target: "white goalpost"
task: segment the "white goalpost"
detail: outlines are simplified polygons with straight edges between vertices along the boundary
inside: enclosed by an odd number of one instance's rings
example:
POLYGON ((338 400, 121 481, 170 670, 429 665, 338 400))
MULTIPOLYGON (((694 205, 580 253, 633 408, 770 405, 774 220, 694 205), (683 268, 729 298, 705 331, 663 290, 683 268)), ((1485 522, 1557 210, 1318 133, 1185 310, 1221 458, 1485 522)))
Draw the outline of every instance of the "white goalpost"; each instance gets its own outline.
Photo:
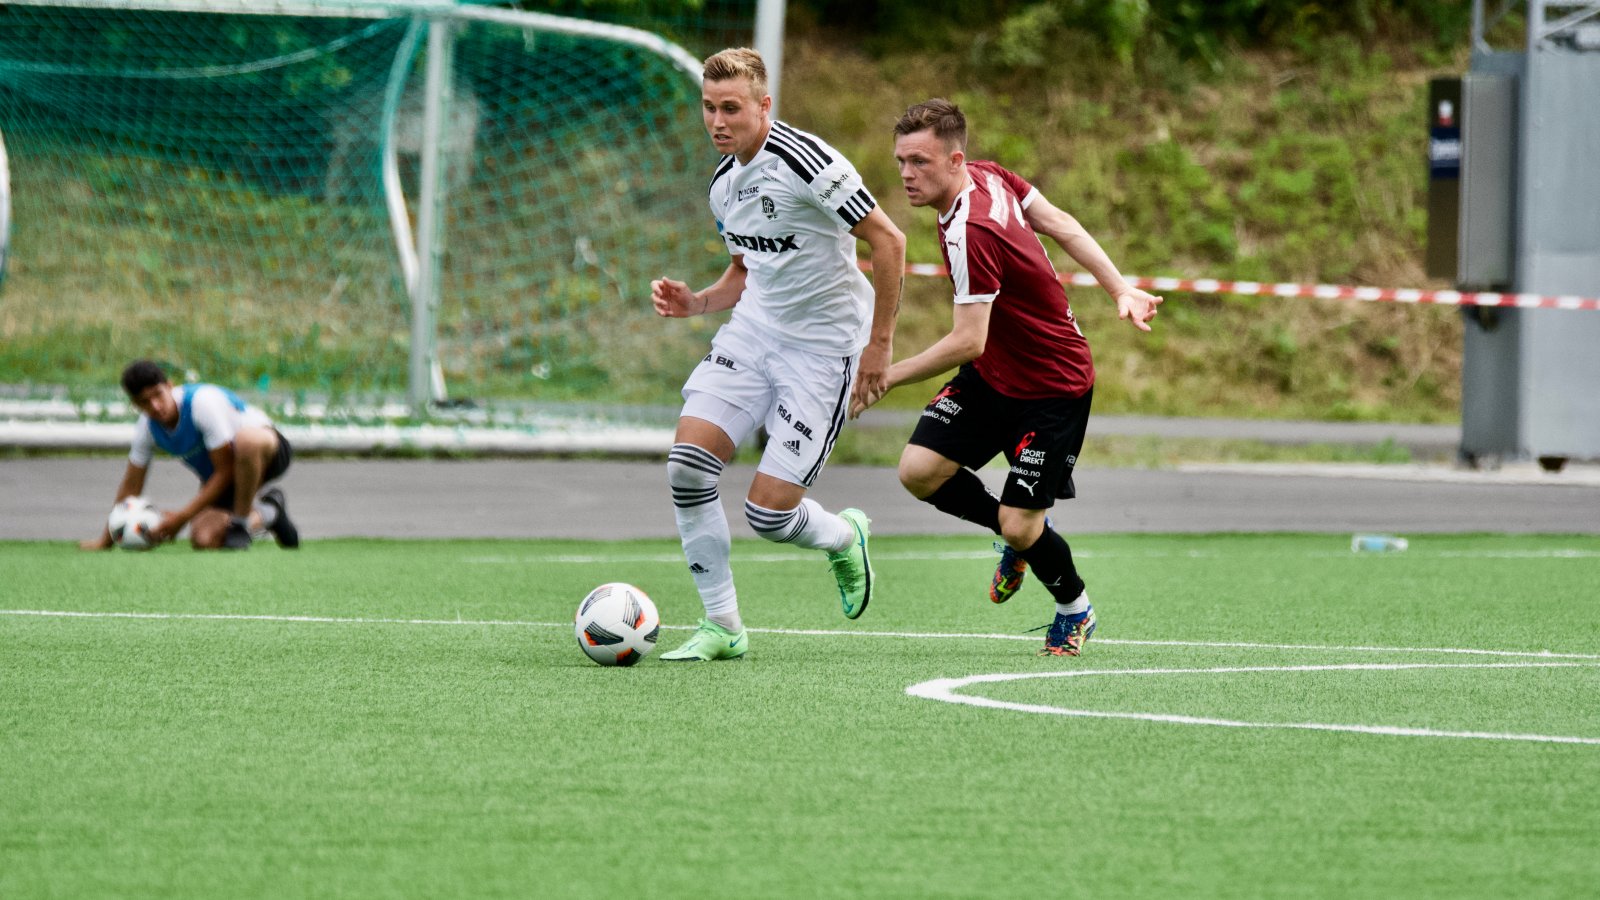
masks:
POLYGON ((613 403, 646 402, 647 375, 666 350, 629 294, 664 268, 702 265, 704 238, 680 227, 690 216, 702 221, 703 136, 695 113, 701 63, 679 44, 640 28, 509 9, 418 0, 285 0, 19 0, 0 29, 0 132, 7 137, 18 206, 7 297, 70 345, 78 339, 105 358, 64 360, 67 367, 148 355, 205 366, 205 376, 351 404, 403 393, 414 415, 425 416, 455 388, 480 402, 519 398, 558 403, 601 397, 613 403))

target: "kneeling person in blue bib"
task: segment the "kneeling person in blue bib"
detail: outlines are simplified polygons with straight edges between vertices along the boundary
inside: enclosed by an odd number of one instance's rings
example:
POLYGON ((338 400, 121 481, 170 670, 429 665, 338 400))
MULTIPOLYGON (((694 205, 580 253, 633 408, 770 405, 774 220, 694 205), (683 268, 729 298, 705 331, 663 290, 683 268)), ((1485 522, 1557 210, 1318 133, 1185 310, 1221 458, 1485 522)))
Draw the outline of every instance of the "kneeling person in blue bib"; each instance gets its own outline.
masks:
MULTIPOLYGON (((120 383, 140 413, 126 468, 115 501, 143 493, 146 477, 157 448, 180 459, 201 481, 199 492, 180 510, 163 511, 156 538, 168 542, 188 524, 194 549, 249 549, 255 536, 270 533, 281 547, 298 548, 299 534, 287 513, 285 496, 279 487, 261 488, 281 478, 292 462, 292 447, 265 413, 223 387, 201 383, 174 386, 159 365, 143 359, 126 366, 120 383)), ((103 529, 99 536, 79 543, 84 550, 104 549, 113 546, 110 531, 103 529)))

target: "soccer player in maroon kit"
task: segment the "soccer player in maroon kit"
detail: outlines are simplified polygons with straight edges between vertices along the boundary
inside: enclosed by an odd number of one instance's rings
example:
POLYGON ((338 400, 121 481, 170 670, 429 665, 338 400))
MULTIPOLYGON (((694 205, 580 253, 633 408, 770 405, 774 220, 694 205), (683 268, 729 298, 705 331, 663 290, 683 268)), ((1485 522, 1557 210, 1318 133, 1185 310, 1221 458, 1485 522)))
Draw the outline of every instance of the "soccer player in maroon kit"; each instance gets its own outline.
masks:
POLYGON ((1161 299, 1129 285, 1100 246, 1076 219, 1054 206, 1026 181, 991 161, 966 160, 966 120, 955 104, 937 98, 911 107, 895 126, 895 155, 910 204, 937 209, 939 237, 954 289, 953 327, 949 333, 918 354, 892 364, 883 389, 868 396, 855 414, 893 388, 960 367, 924 410, 902 456, 898 475, 910 493, 944 512, 989 528, 1006 542, 990 591, 990 600, 1003 603, 1018 590, 1029 565, 1056 600, 1056 613, 1041 654, 1077 656, 1095 629, 1096 617, 1065 540, 1052 527, 1046 513, 1056 500, 1075 496, 1072 474, 1084 438, 1095 377, 1089 346, 1077 325, 1065 293, 1038 235, 1048 235, 1092 275, 1116 302, 1120 317, 1147 332, 1161 299), (992 495, 973 471, 1002 453, 1011 465, 999 499, 992 495))

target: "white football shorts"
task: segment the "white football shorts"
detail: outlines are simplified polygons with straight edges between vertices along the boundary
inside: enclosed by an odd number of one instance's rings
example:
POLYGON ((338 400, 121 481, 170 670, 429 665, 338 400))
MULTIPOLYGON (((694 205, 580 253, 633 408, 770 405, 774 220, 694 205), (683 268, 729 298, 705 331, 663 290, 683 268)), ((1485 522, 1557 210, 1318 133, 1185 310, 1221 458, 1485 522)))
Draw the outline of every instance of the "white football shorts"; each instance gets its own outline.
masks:
POLYGON ((845 422, 859 354, 846 357, 829 356, 787 347, 741 328, 724 326, 715 337, 710 351, 690 375, 682 390, 685 402, 681 415, 707 420, 722 429, 736 445, 746 442, 758 425, 764 425, 769 438, 757 471, 809 488, 820 473, 845 422))

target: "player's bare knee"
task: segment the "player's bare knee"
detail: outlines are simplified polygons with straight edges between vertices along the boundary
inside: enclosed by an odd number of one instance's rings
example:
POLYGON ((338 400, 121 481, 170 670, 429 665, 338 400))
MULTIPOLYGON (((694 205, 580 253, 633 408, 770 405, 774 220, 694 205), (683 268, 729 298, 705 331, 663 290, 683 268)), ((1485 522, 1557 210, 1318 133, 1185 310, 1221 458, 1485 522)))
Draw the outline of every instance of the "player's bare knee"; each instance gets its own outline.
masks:
POLYGON ((1018 510, 1002 507, 999 516, 1002 539, 1013 549, 1021 551, 1027 549, 1037 542, 1043 531, 1045 510, 1018 510))
POLYGON ((222 546, 226 528, 226 520, 220 523, 209 519, 204 521, 196 521, 191 523, 190 531, 191 545, 195 550, 216 549, 222 546))
POLYGON ((910 494, 920 499, 926 498, 937 490, 938 484, 934 483, 928 472, 909 466, 906 461, 902 459, 898 472, 900 482, 910 494))
POLYGON ((898 467, 898 475, 901 483, 915 498, 925 499, 935 493, 959 468, 956 464, 933 452, 916 445, 909 445, 903 450, 898 467))

